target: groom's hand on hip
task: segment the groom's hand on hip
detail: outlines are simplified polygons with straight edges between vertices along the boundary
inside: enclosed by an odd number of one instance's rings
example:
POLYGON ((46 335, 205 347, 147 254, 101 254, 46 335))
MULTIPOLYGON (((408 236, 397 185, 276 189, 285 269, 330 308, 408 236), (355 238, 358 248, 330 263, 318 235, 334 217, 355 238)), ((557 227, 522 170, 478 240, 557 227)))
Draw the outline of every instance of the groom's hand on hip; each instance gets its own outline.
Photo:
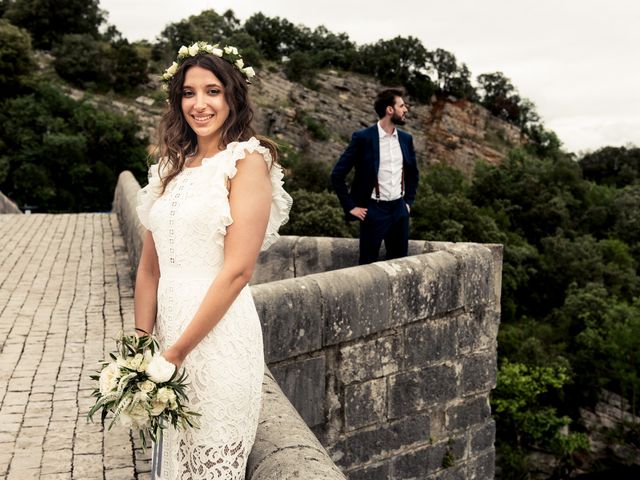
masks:
POLYGON ((354 207, 349 213, 355 217, 362 221, 364 221, 365 218, 367 213, 367 209, 365 208, 358 207, 354 207))

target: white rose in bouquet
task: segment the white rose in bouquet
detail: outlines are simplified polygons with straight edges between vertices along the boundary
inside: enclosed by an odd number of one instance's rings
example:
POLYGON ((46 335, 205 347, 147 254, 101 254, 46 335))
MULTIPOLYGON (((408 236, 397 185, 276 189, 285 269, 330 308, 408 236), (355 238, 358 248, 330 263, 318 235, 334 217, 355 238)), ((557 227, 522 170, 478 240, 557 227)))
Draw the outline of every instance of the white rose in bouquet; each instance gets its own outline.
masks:
POLYGON ((111 362, 105 367, 101 371, 99 379, 99 384, 100 392, 103 396, 117 388, 120 372, 120 370, 118 366, 115 362, 111 362))
POLYGON ((157 400, 153 400, 151 403, 151 410, 150 412, 152 416, 157 416, 161 414, 165 409, 167 405, 166 404, 162 402, 157 400))
POLYGON ((176 396, 172 389, 164 387, 159 389, 156 395, 156 401, 160 402, 166 405, 171 409, 174 409, 176 404, 176 396))
POLYGON ((146 428, 149 420, 149 415, 142 403, 137 403, 132 407, 120 413, 119 417, 119 421, 122 426, 129 428, 135 428, 139 429, 146 428))
POLYGON ((144 380, 146 381, 140 382, 137 385, 141 392, 147 393, 147 394, 153 391, 155 387, 155 385, 152 381, 148 380, 144 380))
POLYGON ((139 367, 142 365, 144 358, 142 354, 138 353, 132 358, 128 360, 128 367, 129 369, 138 371, 139 367))
POLYGON ((155 355, 149 363, 145 371, 149 377, 150 380, 156 383, 163 383, 169 381, 173 375, 176 369, 175 365, 168 361, 161 355, 155 355))

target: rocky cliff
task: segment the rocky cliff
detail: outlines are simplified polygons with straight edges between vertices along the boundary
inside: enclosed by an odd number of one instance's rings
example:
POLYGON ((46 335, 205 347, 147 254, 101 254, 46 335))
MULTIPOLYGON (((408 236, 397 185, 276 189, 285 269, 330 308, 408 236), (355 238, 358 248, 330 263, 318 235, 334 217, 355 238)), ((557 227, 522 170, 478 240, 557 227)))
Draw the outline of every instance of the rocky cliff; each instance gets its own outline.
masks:
MULTIPOLYGON (((258 123, 260 130, 295 147, 311 158, 332 164, 344 149, 353 131, 368 126, 377 121, 372 102, 377 92, 384 87, 369 77, 328 71, 317 76, 318 90, 311 90, 289 81, 281 73, 264 72, 256 86, 254 99, 258 112, 258 123)), ((475 162, 480 159, 492 163, 498 163, 510 149, 523 143, 524 139, 516 127, 493 116, 483 107, 473 103, 453 98, 435 99, 428 105, 411 105, 405 129, 413 135, 419 161, 423 166, 441 162, 455 167, 467 173, 471 173, 475 162)))
MULTIPOLYGON (((258 131, 278 140, 289 152, 330 165, 335 162, 347 144, 353 131, 373 124, 377 120, 372 104, 375 94, 384 87, 370 77, 350 73, 327 71, 317 75, 317 89, 309 89, 298 83, 289 81, 279 69, 272 67, 263 69, 250 88, 256 112, 256 126, 258 131)), ((407 97, 410 108, 405 129, 413 135, 418 159, 422 167, 437 163, 445 163, 470 174, 476 162, 480 159, 492 164, 499 163, 510 149, 526 141, 519 130, 512 125, 493 116, 483 107, 467 101, 453 98, 434 98, 429 105, 411 104, 411 98, 407 97)), ((135 101, 124 101, 95 96, 93 101, 123 112, 134 113, 139 117, 145 133, 153 144, 156 138, 156 128, 165 104, 154 89, 157 82, 152 82, 148 95, 139 96, 135 101)), ((68 89, 73 98, 82 98, 82 92, 68 89)))

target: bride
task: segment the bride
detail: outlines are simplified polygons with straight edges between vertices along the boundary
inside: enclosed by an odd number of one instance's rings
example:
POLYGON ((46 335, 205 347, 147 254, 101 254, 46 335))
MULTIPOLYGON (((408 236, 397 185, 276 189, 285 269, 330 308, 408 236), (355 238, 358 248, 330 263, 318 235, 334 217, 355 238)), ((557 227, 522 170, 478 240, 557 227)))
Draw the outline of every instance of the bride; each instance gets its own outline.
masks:
POLYGON ((184 367, 189 375, 189 407, 200 414, 200 429, 180 430, 167 428, 154 448, 154 475, 156 479, 244 479, 247 459, 254 441, 261 404, 261 391, 264 363, 261 327, 248 284, 260 251, 267 248, 277 239, 279 227, 288 220, 291 198, 282 187, 282 169, 276 162, 276 150, 273 142, 256 136, 252 127, 253 111, 249 102, 247 84, 254 73, 252 67, 246 67, 237 49, 199 42, 179 50, 177 59, 163 76, 168 92, 168 109, 161 122, 160 162, 149 168, 149 184, 140 191, 137 210, 141 222, 146 229, 136 280, 135 297, 135 324, 138 331, 149 332, 154 330, 165 358, 178 367, 184 367))

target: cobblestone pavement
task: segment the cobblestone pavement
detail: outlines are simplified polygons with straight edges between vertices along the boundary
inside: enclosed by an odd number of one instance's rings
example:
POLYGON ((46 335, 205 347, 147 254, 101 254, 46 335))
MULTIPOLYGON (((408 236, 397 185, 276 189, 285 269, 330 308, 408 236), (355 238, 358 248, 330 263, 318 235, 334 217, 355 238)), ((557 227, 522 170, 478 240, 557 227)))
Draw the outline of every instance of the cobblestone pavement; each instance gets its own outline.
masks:
POLYGON ((87 423, 86 414, 92 404, 90 375, 97 369, 99 360, 115 346, 113 339, 124 326, 130 332, 133 327, 133 296, 126 251, 115 214, 35 215, 0 215, 0 479, 94 479, 113 480, 150 479, 148 452, 144 453, 130 433, 116 426, 110 431, 103 430, 98 417, 96 423, 87 423))

